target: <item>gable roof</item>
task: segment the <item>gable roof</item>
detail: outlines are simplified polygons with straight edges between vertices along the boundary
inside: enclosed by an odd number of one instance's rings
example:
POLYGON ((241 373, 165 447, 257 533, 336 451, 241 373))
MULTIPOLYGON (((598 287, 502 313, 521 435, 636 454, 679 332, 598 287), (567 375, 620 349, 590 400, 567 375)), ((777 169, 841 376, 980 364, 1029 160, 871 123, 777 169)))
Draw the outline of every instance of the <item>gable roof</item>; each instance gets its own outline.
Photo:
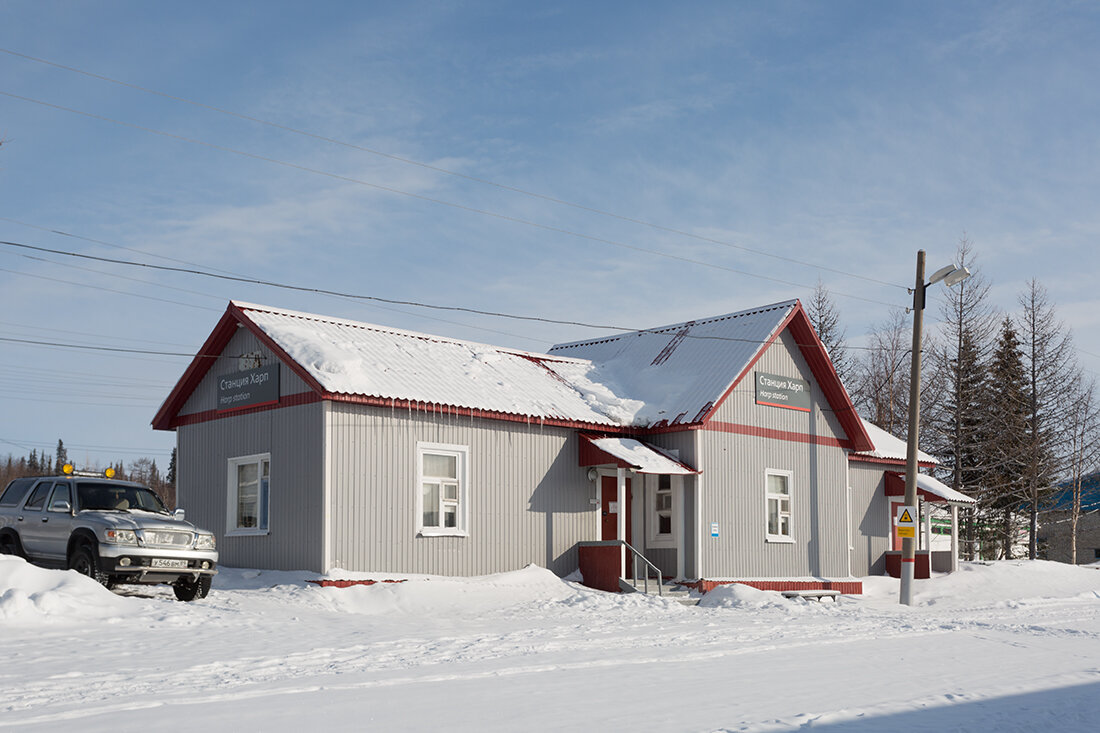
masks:
MULTIPOLYGON (((873 444, 870 450, 853 452, 850 456, 851 460, 872 459, 894 462, 903 462, 907 460, 907 442, 891 434, 868 421, 860 419, 873 444)), ((938 465, 939 461, 933 456, 918 449, 917 458, 918 464, 928 466, 938 465)))
POLYGON ((827 401, 857 451, 874 448, 823 346, 798 300, 790 300, 725 315, 592 340, 555 345, 548 354, 588 359, 593 363, 592 380, 605 384, 616 393, 627 395, 644 403, 635 419, 635 426, 650 427, 704 425, 784 330, 789 330, 827 401))
MULTIPOLYGON (((977 500, 953 489, 930 475, 918 473, 916 477, 917 485, 917 493, 919 497, 932 502, 946 502, 950 504, 969 505, 977 504, 977 500)), ((905 496, 905 477, 899 473, 889 471, 885 473, 884 490, 886 496, 905 496)))
POLYGON ((584 361, 509 349, 341 319, 234 301, 152 423, 159 429, 171 429, 187 398, 216 361, 203 355, 217 355, 226 347, 238 324, 250 330, 283 361, 322 399, 385 405, 401 404, 429 409, 457 409, 491 416, 589 426, 614 427, 630 424, 637 404, 620 398, 585 377, 592 366, 584 361), (570 375, 568 381, 557 372, 570 375))
POLYGON ((156 429, 174 429, 186 401, 215 363, 239 326, 248 329, 294 371, 319 399, 444 411, 514 420, 537 420, 555 424, 619 431, 704 424, 782 331, 789 328, 827 399, 857 450, 872 449, 872 444, 799 302, 795 300, 712 318, 553 347, 549 354, 521 351, 353 321, 233 301, 154 419, 156 429))

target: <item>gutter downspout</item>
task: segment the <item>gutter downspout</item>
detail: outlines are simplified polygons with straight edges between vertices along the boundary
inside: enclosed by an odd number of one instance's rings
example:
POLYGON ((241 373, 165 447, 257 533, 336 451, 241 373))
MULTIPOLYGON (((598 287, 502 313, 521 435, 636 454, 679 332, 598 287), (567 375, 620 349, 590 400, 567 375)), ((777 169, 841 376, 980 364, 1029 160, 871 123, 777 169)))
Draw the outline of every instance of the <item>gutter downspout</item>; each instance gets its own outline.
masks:
POLYGON ((695 499, 694 503, 695 513, 695 569, 696 580, 702 581, 704 576, 703 571, 703 511, 702 507, 703 495, 703 476, 701 469, 703 465, 701 440, 700 435, 703 430, 694 430, 695 454, 695 468, 700 471, 695 477, 695 499))

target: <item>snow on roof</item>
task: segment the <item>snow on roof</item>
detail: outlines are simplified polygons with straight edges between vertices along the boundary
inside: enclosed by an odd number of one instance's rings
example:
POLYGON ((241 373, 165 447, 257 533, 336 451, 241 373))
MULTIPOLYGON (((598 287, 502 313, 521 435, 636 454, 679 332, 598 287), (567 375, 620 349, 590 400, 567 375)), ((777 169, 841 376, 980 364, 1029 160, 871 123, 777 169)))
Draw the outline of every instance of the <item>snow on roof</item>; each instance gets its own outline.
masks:
POLYGON ((699 473, 666 455, 657 448, 637 440, 626 438, 605 437, 603 438, 589 438, 591 443, 604 452, 630 465, 637 473, 648 474, 690 475, 699 473))
POLYGON ((642 403, 622 398, 589 377, 593 366, 584 360, 507 349, 358 322, 245 303, 234 302, 246 317, 302 367, 327 393, 366 396, 497 412, 522 416, 605 425, 630 425, 642 403))
MULTIPOLYGON (((861 418, 863 425, 874 445, 874 450, 853 453, 853 458, 864 457, 905 461, 907 457, 907 443, 866 420, 861 418)), ((939 464, 938 460, 931 455, 918 450, 918 463, 939 464)))
MULTIPOLYGON (((641 402, 634 421, 634 425, 652 425, 666 419, 670 423, 689 423, 698 421, 728 389, 734 380, 773 336, 797 305, 797 299, 706 319, 628 333, 600 339, 556 345, 549 350, 550 355, 582 358, 595 365, 587 375, 593 382, 605 385, 615 394, 628 395, 641 402)), ((548 364, 547 366, 572 382, 575 363, 548 364)))
POLYGON ((918 488, 942 498, 951 503, 976 504, 977 500, 954 490, 932 476, 917 473, 917 484, 918 488))

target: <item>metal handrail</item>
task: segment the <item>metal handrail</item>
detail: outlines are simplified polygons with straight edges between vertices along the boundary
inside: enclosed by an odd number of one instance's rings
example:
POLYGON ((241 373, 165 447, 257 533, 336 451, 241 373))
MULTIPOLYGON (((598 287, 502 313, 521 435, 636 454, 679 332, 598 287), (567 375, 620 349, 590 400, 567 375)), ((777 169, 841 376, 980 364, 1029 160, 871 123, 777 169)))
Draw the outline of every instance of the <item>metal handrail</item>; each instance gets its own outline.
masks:
POLYGON ((656 574, 656 582, 659 596, 663 596, 663 578, 659 569, 641 553, 625 541, 621 541, 624 546, 632 553, 632 579, 636 590, 637 586, 637 560, 641 559, 645 565, 644 582, 644 592, 648 595, 649 571, 650 567, 656 574))

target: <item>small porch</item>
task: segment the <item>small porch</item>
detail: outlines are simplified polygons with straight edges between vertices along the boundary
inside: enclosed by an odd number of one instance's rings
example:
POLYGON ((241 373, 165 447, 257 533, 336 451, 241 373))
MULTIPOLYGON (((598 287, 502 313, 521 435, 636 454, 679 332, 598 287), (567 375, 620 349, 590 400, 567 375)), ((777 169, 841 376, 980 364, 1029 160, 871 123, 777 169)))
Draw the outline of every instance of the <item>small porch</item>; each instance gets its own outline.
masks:
POLYGON ((700 472, 681 461, 671 452, 635 439, 580 434, 579 465, 588 468, 587 475, 595 490, 591 503, 597 508, 594 540, 578 543, 578 558, 584 585, 614 593, 624 589, 623 581, 632 581, 627 589, 646 589, 670 579, 680 580, 685 577, 686 548, 692 534, 685 510, 685 483, 700 472))
MULTIPOLYGON (((914 578, 929 579, 932 572, 955 572, 958 568, 959 542, 959 508, 976 505, 976 500, 953 489, 931 476, 917 474, 917 485, 921 530, 918 534, 918 547, 915 554, 914 578), (941 518, 934 523, 937 531, 933 532, 933 515, 943 513, 936 509, 949 511, 949 518, 941 518), (945 544, 940 538, 945 534, 949 536, 949 544, 945 544)), ((891 544, 892 549, 886 552, 886 572, 892 577, 900 577, 902 540, 898 537, 896 521, 897 509, 904 504, 905 484, 904 477, 899 473, 887 471, 884 476, 884 491, 888 498, 891 544)))

